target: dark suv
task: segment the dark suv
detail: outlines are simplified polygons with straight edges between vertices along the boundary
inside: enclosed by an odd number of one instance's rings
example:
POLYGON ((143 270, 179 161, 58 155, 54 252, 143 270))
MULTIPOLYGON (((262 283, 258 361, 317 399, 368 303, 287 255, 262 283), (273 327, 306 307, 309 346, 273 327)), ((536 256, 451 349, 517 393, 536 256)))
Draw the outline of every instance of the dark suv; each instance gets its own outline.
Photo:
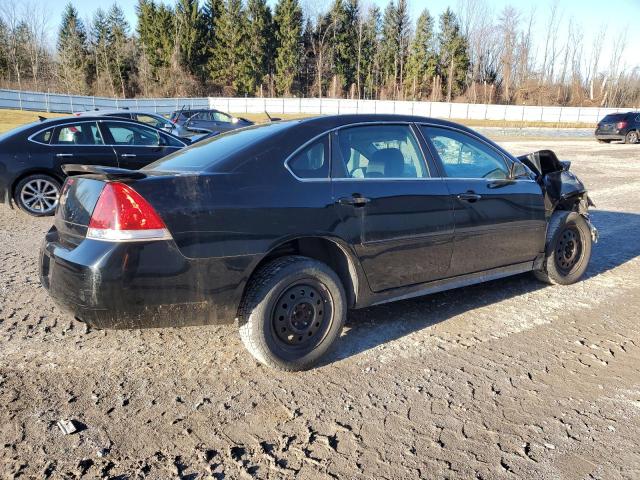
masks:
POLYGON ((616 113, 607 115, 599 122, 595 131, 595 137, 601 143, 608 143, 614 140, 618 140, 628 144, 636 144, 640 138, 640 112, 628 112, 626 113, 616 113))

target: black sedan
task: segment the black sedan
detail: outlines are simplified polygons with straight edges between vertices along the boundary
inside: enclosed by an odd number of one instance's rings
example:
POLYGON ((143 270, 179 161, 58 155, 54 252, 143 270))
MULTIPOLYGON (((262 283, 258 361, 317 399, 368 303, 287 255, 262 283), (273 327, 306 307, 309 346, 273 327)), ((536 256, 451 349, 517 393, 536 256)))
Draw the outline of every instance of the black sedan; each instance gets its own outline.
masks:
POLYGON ((586 270, 596 232, 588 218, 589 199, 584 186, 550 150, 516 158, 476 132, 454 123, 420 117, 379 115, 345 115, 267 124, 224 134, 177 152, 138 171, 99 167, 65 166, 70 176, 64 187, 54 225, 45 237, 41 258, 41 280, 54 300, 78 319, 98 328, 129 328, 239 322, 242 341, 255 358, 270 366, 290 370, 310 368, 327 350, 341 333, 347 310, 403 299, 531 271, 544 282, 563 284, 576 283, 586 270))
POLYGON ((58 203, 60 189, 65 177, 62 167, 66 164, 100 165, 130 169, 138 169, 184 147, 189 142, 168 133, 142 123, 113 118, 83 116, 45 120, 24 126, 0 136, 0 203, 14 203, 30 215, 41 216, 53 214, 58 203))
POLYGON ((176 110, 170 115, 170 119, 174 124, 178 125, 191 132, 204 133, 222 133, 255 124, 247 119, 235 117, 221 111, 212 109, 194 109, 184 110, 176 110))

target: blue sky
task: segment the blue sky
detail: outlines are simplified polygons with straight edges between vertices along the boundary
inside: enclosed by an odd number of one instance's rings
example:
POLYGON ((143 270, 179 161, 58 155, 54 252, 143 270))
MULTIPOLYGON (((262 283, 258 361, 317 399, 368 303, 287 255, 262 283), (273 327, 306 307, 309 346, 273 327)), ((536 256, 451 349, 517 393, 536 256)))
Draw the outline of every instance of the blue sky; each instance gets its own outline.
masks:
MULTIPOLYGON (((638 23, 640 16, 640 0, 619 0, 609 3, 598 0, 558 0, 564 28, 568 25, 569 18, 582 27, 585 49, 589 50, 592 38, 604 25, 607 30, 607 42, 609 46, 614 35, 619 35, 626 27, 628 40, 624 61, 628 68, 640 67, 640 54, 638 50, 640 43, 640 29, 638 23)), ((496 13, 507 5, 512 5, 527 14, 534 5, 536 16, 535 27, 541 32, 545 30, 549 10, 552 0, 531 1, 505 0, 485 0, 496 13)), ((449 6, 455 11, 459 4, 459 0, 408 0, 412 14, 415 19, 423 9, 427 7, 432 14, 437 15, 449 6)), ((55 38, 62 11, 68 0, 31 0, 47 9, 51 39, 55 38)), ((83 0, 71 0, 83 18, 89 17, 99 5, 107 9, 114 1, 106 0, 98 2, 83 0)), ((136 0, 115 0, 123 9, 133 27, 136 21, 135 10, 136 0)), ((364 5, 375 3, 383 8, 388 4, 388 0, 361 0, 364 5)), ((316 8, 318 0, 300 0, 303 5, 311 5, 316 8)), ((602 58, 603 63, 608 63, 609 48, 607 47, 602 58)), ((536 39, 539 46, 543 40, 543 35, 539 34, 536 39)), ((333 0, 324 0, 323 4, 330 5, 333 0)), ((173 3, 172 0, 163 0, 167 3, 173 3)), ((270 0, 271 5, 275 4, 275 0, 270 0)))

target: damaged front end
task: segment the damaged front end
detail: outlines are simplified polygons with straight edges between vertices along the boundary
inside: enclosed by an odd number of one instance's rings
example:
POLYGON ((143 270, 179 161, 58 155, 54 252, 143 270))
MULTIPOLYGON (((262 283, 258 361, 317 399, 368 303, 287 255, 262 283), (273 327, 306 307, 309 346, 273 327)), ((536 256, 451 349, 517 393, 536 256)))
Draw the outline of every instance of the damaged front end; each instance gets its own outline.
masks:
POLYGON ((571 162, 559 160, 552 150, 541 150, 517 158, 534 172, 536 180, 543 190, 546 214, 548 218, 557 210, 576 211, 584 217, 590 229, 593 242, 598 242, 598 231, 592 223, 589 216, 589 207, 596 207, 587 193, 586 187, 570 169, 571 162))

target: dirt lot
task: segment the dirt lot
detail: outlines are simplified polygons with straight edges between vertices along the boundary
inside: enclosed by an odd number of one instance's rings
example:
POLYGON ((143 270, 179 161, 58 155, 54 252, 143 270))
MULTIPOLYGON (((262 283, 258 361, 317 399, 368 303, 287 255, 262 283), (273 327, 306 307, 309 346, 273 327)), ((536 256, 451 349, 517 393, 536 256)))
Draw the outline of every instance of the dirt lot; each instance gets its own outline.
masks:
POLYGON ((50 219, 33 219, 0 206, 0 477, 5 478, 333 478, 463 478, 608 479, 640 477, 640 146, 599 145, 592 141, 504 142, 513 151, 520 154, 541 147, 555 149, 586 182, 597 205, 593 220, 602 233, 585 280, 571 287, 547 287, 525 275, 419 299, 352 312, 336 351, 322 367, 306 373, 284 374, 259 366, 245 353, 233 326, 135 331, 93 331, 59 313, 38 283, 37 250, 50 219), (64 436, 55 424, 58 419, 75 419, 85 430, 64 436))

